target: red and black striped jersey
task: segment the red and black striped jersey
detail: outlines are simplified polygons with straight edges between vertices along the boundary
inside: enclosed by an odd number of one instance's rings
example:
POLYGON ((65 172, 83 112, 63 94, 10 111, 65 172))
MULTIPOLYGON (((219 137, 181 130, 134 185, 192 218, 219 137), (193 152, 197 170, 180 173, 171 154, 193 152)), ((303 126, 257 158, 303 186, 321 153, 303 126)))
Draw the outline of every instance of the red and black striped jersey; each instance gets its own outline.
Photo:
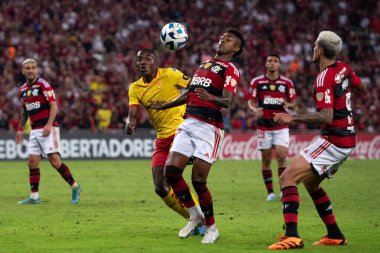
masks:
POLYGON ((327 67, 319 73, 313 85, 314 97, 316 103, 316 107, 318 111, 324 108, 333 108, 333 120, 331 125, 325 125, 321 127, 321 136, 338 147, 347 148, 355 147, 356 143, 356 135, 351 105, 351 93, 352 87, 358 87, 361 83, 360 78, 354 73, 349 65, 340 61, 338 61, 327 67))
POLYGON ((285 101, 289 102, 293 102, 296 98, 296 94, 293 83, 291 80, 281 75, 277 79, 273 80, 269 79, 264 75, 251 79, 249 94, 248 98, 258 102, 258 107, 263 108, 263 116, 257 120, 258 130, 277 130, 285 128, 288 128, 288 125, 279 125, 273 121, 274 113, 286 113, 283 104, 285 101))
MULTIPOLYGON (((50 85, 47 81, 41 78, 37 78, 36 82, 29 85, 26 83, 20 88, 19 95, 20 100, 21 98, 21 103, 24 108, 28 113, 31 123, 32 129, 36 129, 44 127, 48 121, 50 113, 50 103, 55 101, 55 96, 54 91, 50 85)), ((58 126, 56 119, 52 126, 58 126)))
POLYGON ((222 129, 224 128, 222 112, 220 107, 211 102, 200 99, 195 91, 196 88, 203 88, 209 93, 215 96, 222 96, 223 90, 225 89, 230 91, 234 95, 235 95, 240 76, 239 70, 230 62, 216 59, 213 59, 205 62, 202 62, 198 69, 196 70, 189 88, 188 99, 186 109, 185 117, 189 116, 210 124, 222 129))

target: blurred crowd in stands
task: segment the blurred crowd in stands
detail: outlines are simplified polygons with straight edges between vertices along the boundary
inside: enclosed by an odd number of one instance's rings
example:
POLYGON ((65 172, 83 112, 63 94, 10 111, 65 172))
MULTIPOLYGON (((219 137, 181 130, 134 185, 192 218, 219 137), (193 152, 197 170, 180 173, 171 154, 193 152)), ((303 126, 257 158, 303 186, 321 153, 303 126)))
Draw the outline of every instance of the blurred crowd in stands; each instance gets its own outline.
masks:
MULTIPOLYGON (((25 80, 21 73, 21 62, 30 56, 39 62, 41 76, 53 85, 58 99, 59 111, 58 119, 62 129, 70 131, 80 128, 96 130, 123 128, 128 112, 128 85, 139 77, 135 67, 135 55, 139 48, 152 48, 157 51, 162 68, 172 66, 191 76, 202 60, 214 56, 219 37, 226 28, 233 27, 240 29, 246 38, 246 47, 243 53, 235 62, 242 75, 240 86, 232 108, 224 112, 227 131, 256 129, 256 119, 247 108, 247 94, 250 81, 253 77, 263 74, 265 57, 270 53, 278 53, 282 59, 282 74, 293 80, 298 96, 298 112, 315 111, 311 92, 313 81, 319 68, 311 62, 313 48, 316 37, 321 30, 333 30, 343 38, 344 46, 339 59, 347 61, 368 86, 368 93, 364 95, 353 93, 353 106, 357 127, 360 131, 380 132, 380 2, 373 0, 362 1, 356 0, 295 0, 291 1, 277 0, 225 0, 221 1, 203 0, 182 0, 178 1, 148 0, 143 1, 123 0, 69 0, 65 1, 1 0, 0 8, 0 128, 12 131, 17 128, 20 113, 18 89, 25 80), (188 29, 189 41, 185 48, 173 53, 161 47, 159 36, 160 28, 169 21, 182 22, 188 29)), ((140 127, 151 127, 146 111, 141 109, 138 117, 140 127)), ((304 125, 290 126, 297 130, 314 129, 314 126, 304 125)))

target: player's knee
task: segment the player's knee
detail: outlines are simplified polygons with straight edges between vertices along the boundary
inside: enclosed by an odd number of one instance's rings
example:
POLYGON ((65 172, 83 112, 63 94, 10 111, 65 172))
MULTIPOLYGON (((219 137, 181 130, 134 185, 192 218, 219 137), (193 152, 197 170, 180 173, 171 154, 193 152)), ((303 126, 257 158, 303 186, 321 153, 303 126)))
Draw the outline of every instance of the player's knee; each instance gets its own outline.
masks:
POLYGON ((48 155, 48 159, 50 163, 55 169, 59 169, 62 164, 60 157, 58 154, 50 154, 52 155, 48 155))
POLYGON ((208 191, 208 189, 206 183, 207 182, 193 181, 192 180, 192 184, 194 188, 194 189, 197 193, 198 195, 204 192, 208 191))
POLYGON ((176 183, 182 179, 182 175, 183 171, 177 167, 171 165, 167 165, 166 167, 165 165, 165 172, 164 172, 167 182, 171 185, 176 183))
POLYGON ((38 166, 38 160, 36 159, 28 159, 28 167, 32 169, 33 168, 39 167, 38 166))
POLYGON ((286 169, 281 175, 279 178, 279 180, 281 187, 284 187, 290 184, 291 181, 292 183, 292 177, 289 169, 286 169))

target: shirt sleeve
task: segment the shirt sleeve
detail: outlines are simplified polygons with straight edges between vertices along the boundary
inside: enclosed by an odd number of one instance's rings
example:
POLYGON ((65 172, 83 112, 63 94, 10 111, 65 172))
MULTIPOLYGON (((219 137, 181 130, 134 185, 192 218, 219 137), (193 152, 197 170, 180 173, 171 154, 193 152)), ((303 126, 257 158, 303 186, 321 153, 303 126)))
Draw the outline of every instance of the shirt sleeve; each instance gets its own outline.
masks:
POLYGON ((135 106, 140 105, 140 102, 138 98, 134 88, 135 86, 132 84, 131 84, 128 92, 129 100, 129 106, 135 106))
POLYGON ((231 91, 235 96, 236 93, 236 89, 240 78, 240 74, 237 68, 230 64, 226 70, 225 73, 225 78, 224 89, 231 91))
POLYGON ((296 94, 293 82, 292 81, 288 81, 287 84, 288 84, 287 97, 288 101, 292 101, 296 100, 296 94))
POLYGON ((320 79, 315 88, 316 104, 317 109, 328 108, 333 108, 334 102, 334 94, 333 85, 334 81, 326 74, 325 76, 317 77, 317 79, 320 79))
POLYGON ((41 89, 43 93, 45 98, 49 103, 54 102, 56 101, 55 94, 53 88, 49 85, 51 84, 43 84, 42 86, 41 84, 41 89))
POLYGON ((248 95, 248 99, 251 100, 257 100, 257 83, 258 85, 257 79, 252 79, 250 85, 248 95))
POLYGON ((171 74, 174 78, 176 83, 175 84, 179 86, 181 88, 187 88, 188 86, 190 81, 190 77, 187 76, 180 71, 174 68, 171 68, 170 71, 171 74))
POLYGON ((353 87, 357 87, 360 86, 360 85, 362 81, 361 80, 351 68, 350 71, 350 75, 351 77, 350 82, 353 87))

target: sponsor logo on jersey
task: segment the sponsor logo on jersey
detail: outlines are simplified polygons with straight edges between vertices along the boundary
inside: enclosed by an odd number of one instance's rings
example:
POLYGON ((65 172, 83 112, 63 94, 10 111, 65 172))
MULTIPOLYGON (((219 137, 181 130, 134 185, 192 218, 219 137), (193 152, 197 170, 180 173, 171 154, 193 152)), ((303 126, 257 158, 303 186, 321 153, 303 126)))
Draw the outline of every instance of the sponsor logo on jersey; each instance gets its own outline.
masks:
POLYGON ((190 85, 201 86, 205 87, 209 87, 211 84, 212 80, 210 78, 200 77, 193 77, 192 81, 190 85))
POLYGON ((336 83, 340 83, 342 79, 344 76, 340 74, 336 74, 335 77, 335 81, 336 83))
POLYGON ((39 109, 40 107, 40 102, 36 101, 38 102, 36 102, 25 104, 25 106, 28 112, 29 111, 36 109, 39 109))
POLYGON ((342 89, 345 91, 347 89, 348 85, 348 81, 349 80, 345 79, 342 84, 342 89))
POLYGON ((262 88, 262 90, 264 90, 268 89, 266 85, 265 84, 262 88))
POLYGON ((51 90, 47 91, 44 91, 44 95, 47 99, 51 97, 55 98, 55 95, 53 91, 51 90))
POLYGON ((263 101, 264 104, 269 105, 282 105, 284 103, 284 99, 283 98, 279 98, 265 97, 263 101))
POLYGON ((326 90, 325 93, 325 103, 327 104, 331 104, 331 101, 330 90, 326 90))

